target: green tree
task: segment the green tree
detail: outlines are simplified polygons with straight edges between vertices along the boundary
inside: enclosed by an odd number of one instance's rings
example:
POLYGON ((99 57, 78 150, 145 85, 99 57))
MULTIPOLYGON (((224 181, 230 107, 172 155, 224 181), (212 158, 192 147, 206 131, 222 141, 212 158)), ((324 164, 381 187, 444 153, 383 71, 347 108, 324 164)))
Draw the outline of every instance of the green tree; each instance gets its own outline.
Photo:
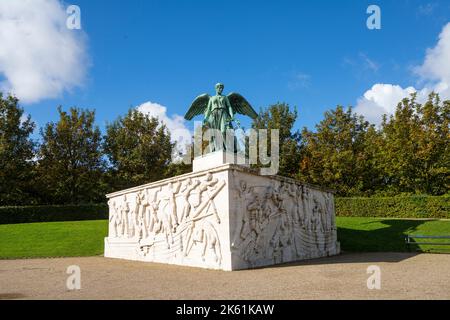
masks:
POLYGON ((166 177, 166 171, 170 162, 172 149, 174 145, 170 140, 170 135, 165 125, 159 122, 158 118, 147 116, 135 109, 130 109, 128 113, 124 117, 120 117, 112 123, 107 125, 107 133, 104 139, 104 150, 110 162, 111 167, 110 174, 110 180, 114 190, 117 190, 159 180, 166 177))
POLYGON ((33 189, 33 161, 35 144, 30 137, 34 130, 35 126, 30 117, 31 116, 24 117, 24 111, 19 105, 17 98, 10 96, 4 98, 0 92, 0 205, 8 205, 31 204, 35 201, 33 189))
POLYGON ((372 193, 381 179, 376 169, 374 171, 376 147, 369 152, 367 147, 372 143, 379 143, 379 137, 374 127, 369 124, 364 118, 353 113, 350 106, 346 112, 342 106, 338 106, 335 110, 327 111, 324 118, 316 127, 316 132, 309 131, 306 127, 301 133, 305 143, 302 152, 301 168, 299 177, 311 183, 335 189, 338 195, 351 195, 372 193))
POLYGON ((271 149, 270 145, 271 129, 279 129, 279 144, 280 148, 279 152, 280 158, 279 175, 294 177, 298 174, 300 162, 301 138, 299 131, 293 131, 293 127, 297 118, 298 114, 296 106, 291 112, 290 106, 286 103, 277 103, 261 110, 257 118, 252 122, 252 128, 257 129, 268 129, 268 153, 271 149))
POLYGON ((95 119, 95 112, 72 107, 67 113, 58 107, 59 121, 55 123, 48 123, 41 132, 42 142, 38 153, 39 157, 37 169, 42 193, 42 202, 63 204, 70 203, 74 204, 103 201, 105 189, 102 177, 104 173, 105 165, 101 150, 102 140, 100 130, 94 123, 95 119))
POLYGON ((395 114, 388 118, 384 118, 382 125, 382 132, 384 141, 381 156, 386 174, 389 190, 396 193, 404 192, 411 193, 419 193, 439 195, 448 192, 449 188, 450 164, 450 135, 449 131, 450 115, 450 101, 441 102, 437 94, 431 93, 427 102, 423 105, 416 102, 416 94, 412 94, 410 98, 405 99, 397 105, 395 114))

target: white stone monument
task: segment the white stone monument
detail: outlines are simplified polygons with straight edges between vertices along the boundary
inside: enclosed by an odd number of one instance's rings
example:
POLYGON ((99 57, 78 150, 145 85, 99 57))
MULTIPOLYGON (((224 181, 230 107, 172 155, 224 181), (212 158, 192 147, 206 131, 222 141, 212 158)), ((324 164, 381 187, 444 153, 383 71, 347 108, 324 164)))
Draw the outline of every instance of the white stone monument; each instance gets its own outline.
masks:
MULTIPOLYGON (((334 255, 338 254, 340 250, 337 240, 333 193, 282 176, 262 176, 247 166, 231 163, 222 150, 194 160, 194 172, 109 194, 109 234, 105 241, 105 257, 173 264, 225 270, 229 271, 334 255)), ((234 162, 242 163, 240 159, 234 158, 234 162)))

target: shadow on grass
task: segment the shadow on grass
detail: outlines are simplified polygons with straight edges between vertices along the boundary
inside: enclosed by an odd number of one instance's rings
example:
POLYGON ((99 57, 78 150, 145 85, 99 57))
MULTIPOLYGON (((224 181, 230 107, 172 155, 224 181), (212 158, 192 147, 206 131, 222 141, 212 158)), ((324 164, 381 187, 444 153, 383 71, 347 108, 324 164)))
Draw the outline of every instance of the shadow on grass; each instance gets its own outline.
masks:
POLYGON ((369 221, 360 225, 366 225, 368 230, 354 229, 339 227, 337 231, 338 236, 338 240, 341 244, 341 248, 343 252, 409 252, 405 242, 405 238, 407 234, 414 233, 420 225, 424 224, 428 220, 408 220, 390 219, 388 220, 383 220, 369 221), (381 224, 384 226, 373 229, 369 226, 372 224, 381 224))

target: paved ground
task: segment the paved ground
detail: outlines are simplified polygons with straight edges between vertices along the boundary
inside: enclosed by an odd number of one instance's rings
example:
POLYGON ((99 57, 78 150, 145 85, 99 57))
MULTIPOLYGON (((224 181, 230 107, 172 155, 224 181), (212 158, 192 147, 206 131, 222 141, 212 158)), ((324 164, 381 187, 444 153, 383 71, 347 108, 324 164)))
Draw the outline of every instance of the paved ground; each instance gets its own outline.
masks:
POLYGON ((149 263, 135 262, 98 257, 16 260, 0 260, 0 299, 420 299, 450 299, 450 255, 441 254, 372 253, 346 254, 335 257, 312 260, 304 262, 254 270, 227 272, 216 271, 149 263), (71 265, 78 265, 81 269, 81 290, 73 291, 66 290, 67 268, 71 265), (371 265, 378 265, 381 269, 381 290, 367 290, 367 268, 371 265))

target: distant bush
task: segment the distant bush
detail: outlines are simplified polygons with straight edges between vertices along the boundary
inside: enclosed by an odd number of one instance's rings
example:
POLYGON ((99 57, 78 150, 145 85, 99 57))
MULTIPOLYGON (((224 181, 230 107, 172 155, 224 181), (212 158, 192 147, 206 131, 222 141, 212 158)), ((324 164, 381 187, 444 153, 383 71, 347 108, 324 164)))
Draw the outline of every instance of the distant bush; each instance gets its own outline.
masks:
POLYGON ((412 196, 390 197, 377 197, 369 198, 365 197, 351 198, 336 198, 336 216, 361 217, 378 217, 401 218, 450 218, 450 196, 446 195, 444 196, 412 196))
MULTIPOLYGON (((412 196, 390 197, 375 197, 371 198, 365 197, 344 198, 340 197, 336 198, 336 216, 359 217, 376 217, 399 218, 450 218, 450 195, 443 196, 412 196)), ((0 207, 0 224, 8 224, 41 222, 95 220, 108 219, 108 206, 105 204, 87 204, 85 205, 56 205, 34 206, 18 206, 0 207)))
POLYGON ((13 224, 20 223, 43 222, 66 221, 93 220, 108 219, 108 206, 105 204, 88 204, 84 205, 56 205, 34 206, 18 206, 0 207, 0 224, 13 224))

